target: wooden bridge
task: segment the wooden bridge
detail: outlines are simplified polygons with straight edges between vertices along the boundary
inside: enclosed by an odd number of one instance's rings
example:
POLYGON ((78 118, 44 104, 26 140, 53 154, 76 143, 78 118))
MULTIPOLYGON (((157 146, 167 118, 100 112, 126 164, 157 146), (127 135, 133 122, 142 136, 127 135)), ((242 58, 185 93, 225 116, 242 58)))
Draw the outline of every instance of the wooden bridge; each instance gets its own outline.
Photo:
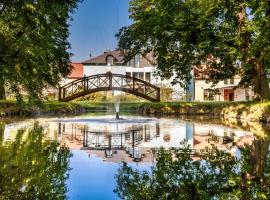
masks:
POLYGON ((101 91, 107 91, 114 90, 121 91, 135 95, 143 98, 153 102, 160 102, 160 88, 151 84, 148 82, 132 77, 126 75, 116 74, 112 74, 110 71, 105 74, 99 74, 81 78, 71 82, 59 88, 59 101, 67 102, 85 95, 101 91))

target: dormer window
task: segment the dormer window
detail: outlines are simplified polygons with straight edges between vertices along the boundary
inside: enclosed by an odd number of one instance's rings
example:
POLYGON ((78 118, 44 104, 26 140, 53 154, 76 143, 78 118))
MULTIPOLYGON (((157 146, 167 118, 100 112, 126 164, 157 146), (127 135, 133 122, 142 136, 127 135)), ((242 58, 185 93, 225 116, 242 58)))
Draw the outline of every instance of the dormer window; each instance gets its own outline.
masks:
POLYGON ((126 64, 131 67, 136 67, 137 68, 141 67, 142 55, 140 54, 138 54, 126 64))
POLYGON ((112 56, 108 56, 106 60, 108 66, 112 66, 114 62, 114 57, 112 56))

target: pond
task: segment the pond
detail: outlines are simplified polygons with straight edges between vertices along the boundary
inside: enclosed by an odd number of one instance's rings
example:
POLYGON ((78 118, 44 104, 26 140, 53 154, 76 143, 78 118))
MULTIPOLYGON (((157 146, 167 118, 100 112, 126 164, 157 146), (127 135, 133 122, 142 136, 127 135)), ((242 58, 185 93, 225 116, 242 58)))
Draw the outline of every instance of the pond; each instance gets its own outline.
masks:
MULTIPOLYGON (((212 118, 161 118, 130 115, 124 115, 118 120, 112 115, 105 113, 91 113, 78 116, 67 117, 26 119, 21 121, 0 122, 0 157, 2 155, 0 171, 2 195, 9 197, 20 196, 21 193, 30 193, 25 197, 31 198, 31 193, 42 194, 46 189, 49 198, 56 199, 119 199, 114 190, 116 186, 115 176, 122 164, 126 163, 136 169, 149 171, 156 162, 156 153, 162 146, 166 149, 173 148, 181 148, 181 141, 185 141, 193 151, 199 151, 209 145, 208 141, 211 135, 215 136, 218 148, 239 156, 239 150, 236 146, 253 143, 256 138, 252 132, 252 127, 244 128, 235 125, 227 126, 218 119, 212 118), (31 136, 31 130, 41 127, 40 135, 31 136)), ((264 130, 255 129, 258 134, 265 134, 264 130)))

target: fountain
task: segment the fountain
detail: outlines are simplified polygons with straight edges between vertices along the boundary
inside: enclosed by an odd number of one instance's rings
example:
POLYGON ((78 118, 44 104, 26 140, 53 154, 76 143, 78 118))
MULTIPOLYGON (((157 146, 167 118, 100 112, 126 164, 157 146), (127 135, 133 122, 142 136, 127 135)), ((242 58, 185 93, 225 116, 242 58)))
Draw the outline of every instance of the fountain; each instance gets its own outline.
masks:
POLYGON ((120 120, 119 112, 120 108, 120 97, 118 96, 116 96, 115 100, 115 104, 116 118, 118 120, 120 120))

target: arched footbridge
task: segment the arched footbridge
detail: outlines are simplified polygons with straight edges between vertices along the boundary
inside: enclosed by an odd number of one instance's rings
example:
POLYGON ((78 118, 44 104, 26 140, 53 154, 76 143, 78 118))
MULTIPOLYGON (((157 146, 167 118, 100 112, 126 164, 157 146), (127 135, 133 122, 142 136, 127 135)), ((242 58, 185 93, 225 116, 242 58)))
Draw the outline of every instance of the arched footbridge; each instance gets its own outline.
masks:
POLYGON ((143 80, 135 78, 130 76, 119 74, 114 74, 109 72, 104 74, 100 74, 84 77, 71 82, 59 88, 59 101, 67 102, 80 97, 93 93, 101 91, 108 91, 113 90, 126 92, 148 100, 154 102, 160 102, 160 88, 143 80))

